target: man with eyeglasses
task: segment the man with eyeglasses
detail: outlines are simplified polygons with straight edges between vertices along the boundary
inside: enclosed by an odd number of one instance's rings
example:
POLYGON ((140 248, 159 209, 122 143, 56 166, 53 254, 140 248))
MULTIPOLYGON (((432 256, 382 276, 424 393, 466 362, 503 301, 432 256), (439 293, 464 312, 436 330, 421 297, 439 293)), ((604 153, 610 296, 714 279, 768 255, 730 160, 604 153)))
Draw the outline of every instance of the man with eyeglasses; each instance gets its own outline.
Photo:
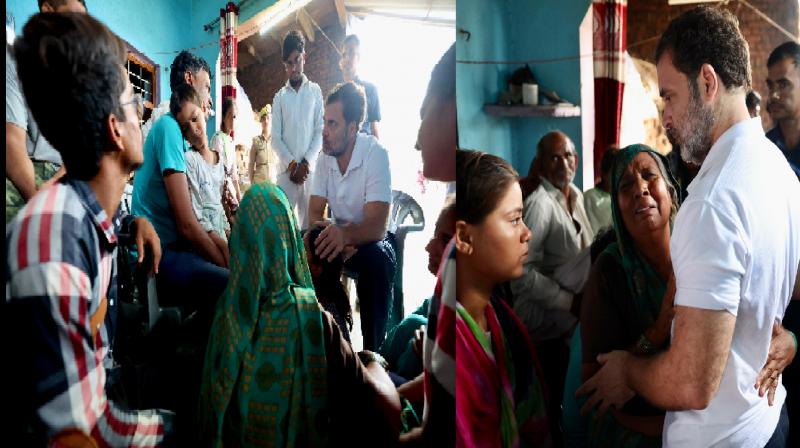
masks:
MULTIPOLYGON (((768 58, 768 75, 767 84, 769 91, 767 102, 767 109, 775 125, 766 135, 784 154, 795 174, 800 178, 800 44, 790 41, 775 48, 768 58)), ((786 389, 786 404, 793 420, 800 414, 800 363, 795 361, 786 368, 782 375, 783 384, 786 389)), ((784 313, 783 326, 797 334, 800 330, 800 303, 792 300, 784 313)), ((787 446, 800 446, 800 429, 789 432, 787 446)))
POLYGON ((767 110, 775 125, 766 135, 785 155, 795 173, 800 177, 800 44, 790 41, 775 48, 768 58, 768 75, 767 84, 769 91, 767 110))
POLYGON ((158 270, 161 255, 160 240, 149 221, 119 212, 119 201, 128 178, 143 162, 141 130, 135 110, 139 100, 133 98, 133 89, 124 70, 126 51, 124 42, 100 22, 83 13, 34 14, 13 46, 23 91, 32 115, 65 164, 67 173, 53 185, 35 194, 6 228, 6 296, 2 312, 8 358, 15 365, 6 371, 10 375, 7 402, 17 404, 7 423, 5 438, 11 446, 157 446, 174 436, 171 413, 154 410, 125 410, 106 397, 109 353, 112 347, 117 290, 117 251, 120 245, 136 244, 142 261, 146 249, 152 256, 154 270, 158 270), (63 115, 62 108, 74 112, 63 115), (94 64, 81 63, 93 58, 94 64))
POLYGON ((323 116, 323 99, 320 87, 305 76, 303 70, 306 58, 305 47, 305 40, 298 30, 294 30, 287 33, 283 41, 282 51, 283 63, 288 76, 287 82, 275 95, 272 106, 273 115, 272 124, 273 147, 279 160, 276 184, 282 188, 295 212, 302 230, 307 230, 309 225, 308 212, 313 173, 310 168, 314 166, 322 146, 323 116))

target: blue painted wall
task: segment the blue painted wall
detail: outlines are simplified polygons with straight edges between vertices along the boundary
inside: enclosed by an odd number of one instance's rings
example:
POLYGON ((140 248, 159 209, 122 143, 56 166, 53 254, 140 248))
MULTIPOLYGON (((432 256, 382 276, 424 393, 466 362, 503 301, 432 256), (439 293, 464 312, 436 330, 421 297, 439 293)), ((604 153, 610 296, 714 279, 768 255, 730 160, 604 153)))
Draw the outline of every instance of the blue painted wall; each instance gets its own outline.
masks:
MULTIPOLYGON (((161 100, 168 100, 170 93, 168 68, 176 54, 159 54, 165 52, 170 52, 193 46, 190 37, 190 21, 192 6, 190 0, 174 0, 170 1, 150 0, 138 0, 134 2, 122 0, 87 0, 86 5, 90 14, 105 23, 110 29, 160 66, 160 77, 161 81, 160 92, 161 100)), ((23 26, 32 15, 38 12, 38 3, 34 0, 6 0, 6 9, 14 15, 16 32, 20 34, 23 26)))
MULTIPOLYGON (((216 67, 216 63, 219 53, 219 25, 215 26, 211 31, 205 31, 203 26, 219 17, 219 11, 229 0, 138 0, 134 2, 127 0, 86 0, 87 9, 91 15, 105 23, 113 31, 140 51, 160 65, 160 101, 167 101, 171 93, 169 86, 169 67, 178 51, 208 45, 192 52, 206 59, 211 67, 213 77, 216 67)), ((15 16, 15 33, 20 34, 23 26, 32 15, 38 12, 37 0, 6 0, 6 10, 15 16)), ((242 23, 276 2, 276 0, 253 0, 240 9, 239 23, 242 23)), ((208 123, 209 135, 216 127, 215 118, 208 123)), ((217 80, 212 78, 212 92, 216 90, 217 80)))
MULTIPOLYGON (((530 65, 541 90, 554 90, 567 101, 580 105, 579 26, 591 4, 591 0, 536 0, 457 0, 457 26, 473 33, 468 42, 462 34, 457 37, 457 60, 526 60, 577 57, 569 61, 530 65)), ((581 118, 496 118, 482 112, 483 103, 496 102, 498 93, 505 88, 509 76, 520 65, 474 65, 461 63, 457 65, 457 90, 460 144, 465 148, 481 149, 503 157, 510 161, 521 175, 525 175, 536 151, 536 144, 543 135, 552 130, 562 130, 573 140, 580 155, 582 151, 581 118)), ((581 187, 582 169, 580 165, 574 181, 581 187)))
MULTIPOLYGON (((495 154, 509 161, 513 161, 512 140, 512 123, 509 119, 490 116, 482 112, 484 103, 495 102, 500 91, 504 90, 511 67, 503 65, 483 65, 458 63, 456 67, 459 146, 463 148, 480 150, 495 154)), ((470 32, 469 41, 463 33, 457 33, 456 48, 456 57, 458 61, 475 61, 506 60, 510 58, 509 24, 508 9, 504 1, 468 0, 459 0, 456 4, 456 29, 470 32)))

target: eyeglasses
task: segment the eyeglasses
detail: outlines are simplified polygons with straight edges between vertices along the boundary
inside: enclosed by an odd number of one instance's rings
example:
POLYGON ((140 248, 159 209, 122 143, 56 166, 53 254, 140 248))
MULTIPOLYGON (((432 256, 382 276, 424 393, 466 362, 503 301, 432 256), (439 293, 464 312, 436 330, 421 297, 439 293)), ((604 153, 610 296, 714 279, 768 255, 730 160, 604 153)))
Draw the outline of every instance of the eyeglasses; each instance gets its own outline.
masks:
POLYGON ((137 108, 140 107, 144 107, 145 99, 144 101, 143 97, 136 95, 138 96, 134 96, 133 100, 121 104, 121 106, 125 106, 130 104, 134 104, 137 108))

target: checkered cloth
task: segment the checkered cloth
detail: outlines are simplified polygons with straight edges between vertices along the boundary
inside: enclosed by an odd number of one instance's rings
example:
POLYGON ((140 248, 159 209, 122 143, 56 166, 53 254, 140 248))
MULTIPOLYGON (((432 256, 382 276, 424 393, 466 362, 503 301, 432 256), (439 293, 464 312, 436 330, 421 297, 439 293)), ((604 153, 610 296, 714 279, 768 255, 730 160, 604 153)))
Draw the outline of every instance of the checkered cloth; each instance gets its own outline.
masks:
POLYGON ((4 314, 10 328, 5 329, 16 338, 8 349, 16 367, 7 369, 14 387, 11 391, 19 419, 36 434, 48 439, 63 431, 77 429, 92 436, 100 446, 154 446, 162 441, 164 434, 164 417, 156 411, 123 411, 105 398, 106 372, 104 365, 110 348, 116 302, 116 256, 120 223, 134 218, 118 213, 113 223, 100 206, 94 193, 85 182, 63 179, 53 186, 36 194, 8 226, 6 237, 6 297, 4 314), (107 305, 110 318, 103 321, 101 308, 107 305))

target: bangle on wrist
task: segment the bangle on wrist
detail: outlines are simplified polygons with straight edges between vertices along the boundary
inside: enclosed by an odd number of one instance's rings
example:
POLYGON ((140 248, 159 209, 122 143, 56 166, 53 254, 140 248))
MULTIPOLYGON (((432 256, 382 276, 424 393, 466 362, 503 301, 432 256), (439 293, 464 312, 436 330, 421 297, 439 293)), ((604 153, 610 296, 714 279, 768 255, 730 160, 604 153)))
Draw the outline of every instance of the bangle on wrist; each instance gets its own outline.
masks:
POLYGON ((364 365, 367 366, 372 362, 377 362, 384 370, 388 370, 388 363, 380 354, 373 352, 362 351, 357 354, 359 358, 364 365))
POLYGON ((786 330, 791 336, 793 340, 794 344, 795 352, 797 352, 798 348, 798 341, 796 335, 791 331, 787 329, 786 330))

